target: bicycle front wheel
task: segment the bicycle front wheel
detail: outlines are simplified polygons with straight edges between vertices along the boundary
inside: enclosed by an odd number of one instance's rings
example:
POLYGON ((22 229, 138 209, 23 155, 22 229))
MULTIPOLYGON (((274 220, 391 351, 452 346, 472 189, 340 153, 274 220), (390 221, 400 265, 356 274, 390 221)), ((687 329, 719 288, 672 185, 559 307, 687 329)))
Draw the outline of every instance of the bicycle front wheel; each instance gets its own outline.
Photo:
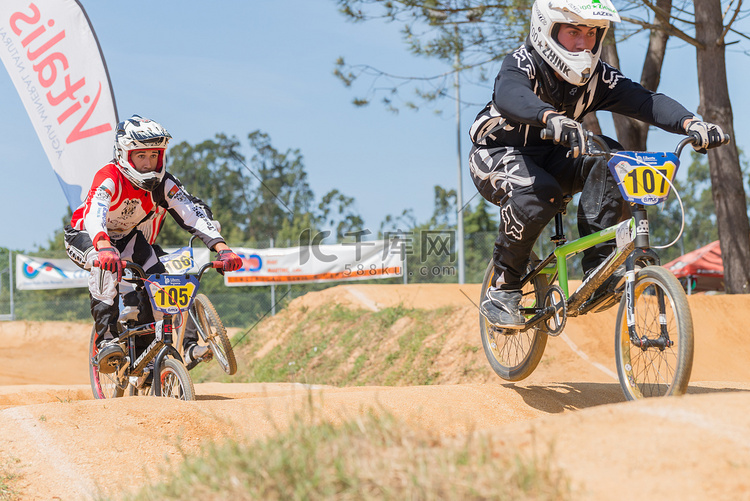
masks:
POLYGON ((170 358, 166 358, 162 367, 160 375, 161 391, 161 396, 171 398, 189 401, 196 400, 193 382, 184 364, 177 360, 170 358))
POLYGON ((634 335, 632 340, 628 329, 627 294, 623 295, 617 316, 617 324, 615 336, 615 352, 618 376, 622 388, 628 400, 684 394, 687 388, 692 368, 694 345, 692 318, 686 296, 678 280, 667 270, 659 266, 647 266, 636 274, 635 291, 632 300, 634 304, 634 335))
MULTIPOLYGON (((507 381, 519 381, 529 376, 535 369, 540 361, 547 343, 548 336, 545 331, 538 329, 530 329, 525 331, 506 329, 500 329, 493 326, 480 312, 480 329, 483 348, 491 367, 498 376, 507 381)), ((531 307, 542 304, 548 284, 546 275, 539 275, 523 288, 523 297, 520 307, 531 307)), ((495 276, 494 264, 491 260, 485 273, 481 291, 480 302, 484 300, 487 291, 492 284, 495 276)), ((533 253, 531 257, 533 263, 539 260, 533 253)))
POLYGON ((212 351, 214 356, 221 367, 228 375, 232 375, 236 373, 237 365, 232 346, 228 337, 226 329, 214 307, 208 297, 203 294, 198 294, 195 299, 193 306, 199 333, 204 342, 208 343, 212 351))
POLYGON ((90 380, 93 396, 97 399, 118 398, 123 396, 124 392, 124 387, 120 385, 117 376, 117 372, 105 374, 99 372, 99 368, 93 361, 98 353, 98 347, 96 343, 97 339, 97 334, 94 328, 92 328, 88 353, 89 353, 89 370, 90 380))

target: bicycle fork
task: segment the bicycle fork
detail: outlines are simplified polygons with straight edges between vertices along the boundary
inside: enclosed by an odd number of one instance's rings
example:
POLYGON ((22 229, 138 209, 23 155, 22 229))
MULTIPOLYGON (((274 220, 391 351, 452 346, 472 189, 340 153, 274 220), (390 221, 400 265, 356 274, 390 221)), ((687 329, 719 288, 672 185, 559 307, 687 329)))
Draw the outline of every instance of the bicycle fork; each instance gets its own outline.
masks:
POLYGON ((660 334, 658 338, 651 339, 644 335, 639 338, 636 331, 635 302, 635 264, 659 265, 659 256, 650 248, 649 235, 649 227, 645 208, 639 205, 632 211, 635 219, 635 248, 626 260, 626 275, 625 294, 626 320, 631 343, 643 351, 655 347, 662 351, 667 348, 673 346, 674 342, 670 340, 668 332, 665 297, 663 290, 659 287, 655 287, 656 298, 659 314, 660 334))
MULTIPOLYGON (((161 397, 161 373, 165 358, 169 355, 182 362, 182 358, 173 345, 173 330, 172 315, 165 314, 162 321, 162 341, 163 345, 156 356, 154 363, 154 374, 152 386, 154 396, 161 397)), ((157 338, 159 337, 157 333, 157 338)))

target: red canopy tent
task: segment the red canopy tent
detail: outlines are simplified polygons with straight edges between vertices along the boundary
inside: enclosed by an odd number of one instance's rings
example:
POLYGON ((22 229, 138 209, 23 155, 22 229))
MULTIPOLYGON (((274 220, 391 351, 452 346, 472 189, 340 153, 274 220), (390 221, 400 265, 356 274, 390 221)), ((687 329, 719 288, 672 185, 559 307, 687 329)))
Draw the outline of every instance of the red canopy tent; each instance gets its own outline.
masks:
POLYGON ((724 291, 724 272, 719 241, 715 241, 705 246, 688 253, 664 265, 666 269, 670 270, 680 281, 686 289, 688 294, 707 291, 724 291))

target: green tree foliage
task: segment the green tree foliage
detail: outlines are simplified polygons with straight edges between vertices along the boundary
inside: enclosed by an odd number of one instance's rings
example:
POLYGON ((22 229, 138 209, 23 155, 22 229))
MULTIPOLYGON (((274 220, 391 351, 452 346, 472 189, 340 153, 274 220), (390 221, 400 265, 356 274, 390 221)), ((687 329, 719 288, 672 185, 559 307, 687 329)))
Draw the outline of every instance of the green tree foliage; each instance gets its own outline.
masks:
POLYGON ((274 236, 285 221, 289 222, 298 216, 312 212, 314 197, 307 181, 307 174, 304 169, 303 158, 298 149, 281 152, 274 148, 268 135, 259 131, 254 131, 247 136, 253 153, 250 159, 250 170, 254 171, 260 185, 255 189, 250 214, 252 221, 251 235, 257 240, 274 236))
POLYGON ((426 224, 428 228, 438 229, 451 227, 456 225, 456 189, 447 190, 437 184, 434 189, 435 194, 434 209, 432 217, 426 224))
MULTIPOLYGON (((304 230, 316 232, 329 228, 334 238, 343 239, 346 233, 364 224, 356 208, 355 200, 334 188, 317 202, 307 180, 303 156, 298 149, 279 150, 273 146, 270 136, 262 131, 256 130, 247 135, 251 153, 248 161, 238 150, 241 146, 238 140, 218 133, 214 139, 193 145, 183 141, 170 149, 171 162, 167 169, 179 178, 188 192, 206 202, 222 227, 222 234, 232 246, 267 246, 271 239, 280 245, 296 244, 304 230)), ((183 245, 187 240, 186 232, 167 216, 158 242, 164 246, 183 245)))
MULTIPOLYGON (((691 163, 682 169, 687 168, 687 174, 682 181, 678 180, 673 183, 683 202, 685 223, 682 236, 676 244, 659 252, 663 264, 684 254, 708 244, 718 239, 717 217, 711 191, 711 180, 708 160, 706 156, 691 151, 691 163)), ((678 198, 672 194, 663 206, 649 210, 649 218, 652 241, 652 245, 661 246, 671 243, 677 236, 682 220, 682 214, 678 198)), ((741 156, 743 176, 746 184, 746 193, 750 181, 747 162, 741 156)))
POLYGON ((477 197, 477 202, 473 210, 470 205, 463 209, 464 232, 468 235, 479 232, 494 232, 498 230, 498 223, 496 219, 493 215, 493 212, 497 212, 497 207, 484 200, 483 198, 477 197))
MULTIPOLYGON (((222 233, 228 241, 248 241, 250 230, 247 215, 250 210, 251 184, 252 178, 243 171, 243 158, 234 151, 240 147, 237 140, 218 133, 214 139, 210 139, 193 146, 186 142, 178 143, 170 148, 168 156, 169 163, 167 169, 181 181, 187 191, 205 201, 212 210, 214 218, 222 224, 222 233)), ((159 243, 165 246, 184 245, 188 237, 184 230, 168 215, 159 236, 159 243)))

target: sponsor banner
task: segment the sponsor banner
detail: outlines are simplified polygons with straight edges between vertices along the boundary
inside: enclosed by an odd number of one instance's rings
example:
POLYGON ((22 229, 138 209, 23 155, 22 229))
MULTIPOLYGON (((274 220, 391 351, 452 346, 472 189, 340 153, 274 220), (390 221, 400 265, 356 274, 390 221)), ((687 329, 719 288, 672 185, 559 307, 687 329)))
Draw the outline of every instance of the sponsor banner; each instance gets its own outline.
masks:
POLYGON ((243 260, 243 269, 225 274, 224 280, 226 286, 244 286, 299 282, 316 282, 379 279, 403 276, 402 249, 403 243, 395 239, 389 241, 385 240, 332 245, 313 245, 305 247, 260 249, 232 248, 243 260))
POLYGON ((19 253, 16 257, 16 288, 20 290, 34 290, 68 288, 83 287, 88 287, 89 272, 80 268, 68 259, 49 259, 26 256, 19 253))
MULTIPOLYGON (((80 268, 68 259, 48 259, 17 254, 16 259, 16 288, 20 290, 33 290, 88 287, 88 280, 89 272, 80 268)), ((169 254, 160 258, 165 265, 169 274, 197 273, 199 267, 208 262, 210 253, 207 248, 193 249, 189 247, 182 248, 169 248, 164 250, 169 254)))
POLYGON ((96 37, 85 12, 79 2, 72 0, 3 0, 0 4, 0 56, 17 90, 47 156, 72 210, 76 209, 86 197, 95 173, 111 159, 117 114, 107 69, 96 37))

